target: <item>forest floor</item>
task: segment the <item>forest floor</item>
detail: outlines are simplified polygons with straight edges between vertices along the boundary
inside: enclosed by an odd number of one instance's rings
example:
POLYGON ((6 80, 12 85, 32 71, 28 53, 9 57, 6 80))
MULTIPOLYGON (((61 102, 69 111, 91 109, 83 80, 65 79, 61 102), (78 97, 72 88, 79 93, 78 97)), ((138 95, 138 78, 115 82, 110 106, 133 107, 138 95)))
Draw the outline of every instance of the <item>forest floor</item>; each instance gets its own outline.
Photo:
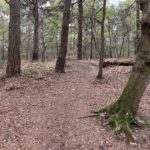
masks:
MULTIPOLYGON (((54 64, 48 63, 40 64, 42 63, 23 64, 23 73, 21 77, 6 79, 5 83, 1 80, 0 87, 0 150, 150 150, 150 129, 143 127, 139 129, 135 128, 133 129, 133 133, 136 139, 136 143, 128 143, 124 136, 116 137, 112 129, 103 124, 99 118, 87 118, 83 119, 79 118, 90 114, 90 111, 102 108, 117 99, 126 83, 131 71, 131 67, 108 67, 104 69, 104 79, 98 81, 95 79, 98 69, 94 61, 67 61, 66 73, 61 75, 54 72, 54 64)), ((143 97, 140 105, 139 114, 146 118, 150 113, 150 85, 149 85, 143 97)))

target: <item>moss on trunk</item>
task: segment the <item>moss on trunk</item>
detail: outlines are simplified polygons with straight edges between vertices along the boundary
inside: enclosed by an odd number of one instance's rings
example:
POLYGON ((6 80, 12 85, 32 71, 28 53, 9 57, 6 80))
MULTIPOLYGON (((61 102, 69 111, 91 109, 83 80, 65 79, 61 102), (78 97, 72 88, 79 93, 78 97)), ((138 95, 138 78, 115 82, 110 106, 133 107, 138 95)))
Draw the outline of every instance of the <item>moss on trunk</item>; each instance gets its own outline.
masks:
MULTIPOLYGON (((145 90, 148 83, 149 77, 149 67, 144 64, 143 65, 143 69, 135 68, 133 70, 132 75, 131 75, 127 84, 121 95, 117 101, 106 107, 95 112, 94 112, 95 114, 108 113, 109 115, 108 124, 112 126, 115 130, 115 134, 116 133, 124 132, 128 138, 133 139, 131 129, 131 125, 136 123, 136 119, 135 119, 139 106, 140 101, 143 94, 145 90)), ((136 60, 139 61, 139 59, 136 60)))
POLYGON ((143 70, 140 70, 136 69, 132 74, 130 77, 126 87, 125 88, 122 93, 118 100, 105 108, 101 109, 98 111, 94 112, 95 114, 108 113, 109 115, 108 124, 115 129, 115 133, 117 133, 124 132, 128 138, 132 139, 133 141, 133 138, 131 130, 131 125, 136 123, 137 122, 135 118, 138 110, 140 101, 143 94, 145 90, 148 83, 149 77, 149 67, 146 66, 146 64, 143 68, 143 70))
POLYGON ((132 73, 129 79, 127 84, 118 100, 114 103, 110 105, 103 109, 98 110, 100 111, 95 112, 97 115, 104 112, 109 114, 108 124, 115 128, 116 133, 120 132, 124 132, 127 136, 128 137, 133 139, 131 131, 131 124, 136 122, 135 116, 136 117, 139 106, 140 101, 146 88, 150 78, 150 34, 149 36, 150 30, 150 10, 150 1, 142 0, 140 2, 141 7, 140 7, 143 14, 143 16, 141 20, 141 27, 142 33, 141 38, 138 49, 138 52, 135 64, 134 64, 132 73))

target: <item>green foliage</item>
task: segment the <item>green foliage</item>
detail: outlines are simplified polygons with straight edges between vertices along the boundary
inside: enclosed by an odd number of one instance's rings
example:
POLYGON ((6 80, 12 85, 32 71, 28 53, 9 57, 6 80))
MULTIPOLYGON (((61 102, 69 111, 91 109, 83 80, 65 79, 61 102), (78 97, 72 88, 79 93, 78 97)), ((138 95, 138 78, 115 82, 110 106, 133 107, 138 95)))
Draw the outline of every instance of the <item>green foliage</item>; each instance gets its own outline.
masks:
MULTIPOLYGON (((124 0, 119 5, 115 6, 107 4, 107 13, 105 25, 105 39, 106 43, 105 52, 105 57, 110 57, 110 49, 112 52, 113 57, 129 57, 129 51, 132 58, 134 55, 135 39, 136 35, 135 8, 135 4, 133 4, 133 0, 124 0)), ((101 29, 100 25, 102 17, 102 1, 96 0, 90 1, 86 0, 88 1, 83 1, 84 12, 83 39, 83 50, 86 56, 84 57, 88 58, 90 57, 91 49, 92 44, 93 49, 93 57, 98 59, 99 55, 99 51, 101 47, 100 42, 100 35, 101 29), (90 42, 93 37, 92 43, 90 42)), ((52 59, 56 57, 60 42, 61 26, 62 22, 63 2, 62 0, 50 0, 45 4, 46 1, 44 1, 44 4, 40 1, 40 8, 43 8, 44 18, 44 32, 43 30, 44 40, 47 52, 47 58, 52 59)), ((21 27, 22 55, 24 58, 28 51, 29 55, 32 49, 33 45, 33 27, 34 21, 32 16, 32 12, 29 7, 22 7, 21 14, 21 27), (31 32, 29 38, 29 31, 31 32)), ((69 55, 76 55, 76 51, 77 47, 76 45, 77 41, 77 32, 78 26, 77 22, 78 16, 78 6, 76 2, 71 9, 70 29, 69 36, 69 55)), ((8 42, 8 34, 9 12, 9 6, 5 2, 5 0, 1 0, 0 3, 0 47, 2 47, 2 43, 3 34, 5 38, 4 43, 6 49, 8 42)), ((40 38, 40 54, 42 50, 42 42, 40 38)))

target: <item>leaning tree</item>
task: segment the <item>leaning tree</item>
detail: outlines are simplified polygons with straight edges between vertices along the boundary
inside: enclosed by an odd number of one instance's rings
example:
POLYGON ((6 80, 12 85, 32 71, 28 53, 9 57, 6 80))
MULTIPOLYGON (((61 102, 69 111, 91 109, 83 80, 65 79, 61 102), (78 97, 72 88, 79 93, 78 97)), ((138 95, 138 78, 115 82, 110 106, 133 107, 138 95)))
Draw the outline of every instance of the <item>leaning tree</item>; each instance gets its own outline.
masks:
POLYGON ((131 125, 136 122, 136 117, 139 106, 140 101, 149 81, 150 75, 150 1, 148 0, 140 0, 140 8, 142 12, 143 15, 141 21, 141 31, 142 29, 141 37, 138 49, 138 53, 137 55, 135 64, 133 68, 132 73, 129 79, 127 84, 118 100, 105 108, 98 110, 100 111, 93 112, 98 115, 101 113, 107 113, 109 114, 109 118, 108 123, 117 130, 114 131, 119 132, 124 132, 128 137, 132 138, 131 125))
POLYGON ((9 77, 16 76, 20 75, 21 71, 21 67, 20 52, 20 0, 13 0, 7 1, 7 0, 5 1, 9 4, 10 10, 10 14, 9 31, 9 38, 8 55, 7 68, 6 72, 6 76, 9 77))

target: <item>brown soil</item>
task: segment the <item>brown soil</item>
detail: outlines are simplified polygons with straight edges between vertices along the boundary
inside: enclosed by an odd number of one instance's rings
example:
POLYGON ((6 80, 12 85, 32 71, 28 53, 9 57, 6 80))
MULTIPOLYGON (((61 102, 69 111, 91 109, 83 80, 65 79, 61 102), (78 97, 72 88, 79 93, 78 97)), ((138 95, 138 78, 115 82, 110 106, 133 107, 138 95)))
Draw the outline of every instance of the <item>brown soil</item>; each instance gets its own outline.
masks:
MULTIPOLYGON (((90 114, 90 111, 99 109, 110 103, 118 97, 126 83, 126 82, 131 71, 131 67, 109 67, 104 69, 104 79, 100 81, 95 80, 97 72, 97 67, 88 61, 72 61, 68 63, 65 74, 54 74, 53 69, 49 70, 46 70, 43 75, 43 69, 40 73, 32 70, 32 72, 24 74, 20 77, 11 79, 7 79, 5 85, 1 85, 0 90, 0 149, 3 150, 150 150, 150 131, 148 128, 134 129, 134 135, 136 138, 137 143, 128 143, 124 137, 125 136, 116 137, 111 129, 101 124, 100 119, 92 118, 81 119, 79 118, 90 114)), ((149 85, 142 100, 139 111, 141 115, 147 118, 150 112, 150 87, 149 85)))

